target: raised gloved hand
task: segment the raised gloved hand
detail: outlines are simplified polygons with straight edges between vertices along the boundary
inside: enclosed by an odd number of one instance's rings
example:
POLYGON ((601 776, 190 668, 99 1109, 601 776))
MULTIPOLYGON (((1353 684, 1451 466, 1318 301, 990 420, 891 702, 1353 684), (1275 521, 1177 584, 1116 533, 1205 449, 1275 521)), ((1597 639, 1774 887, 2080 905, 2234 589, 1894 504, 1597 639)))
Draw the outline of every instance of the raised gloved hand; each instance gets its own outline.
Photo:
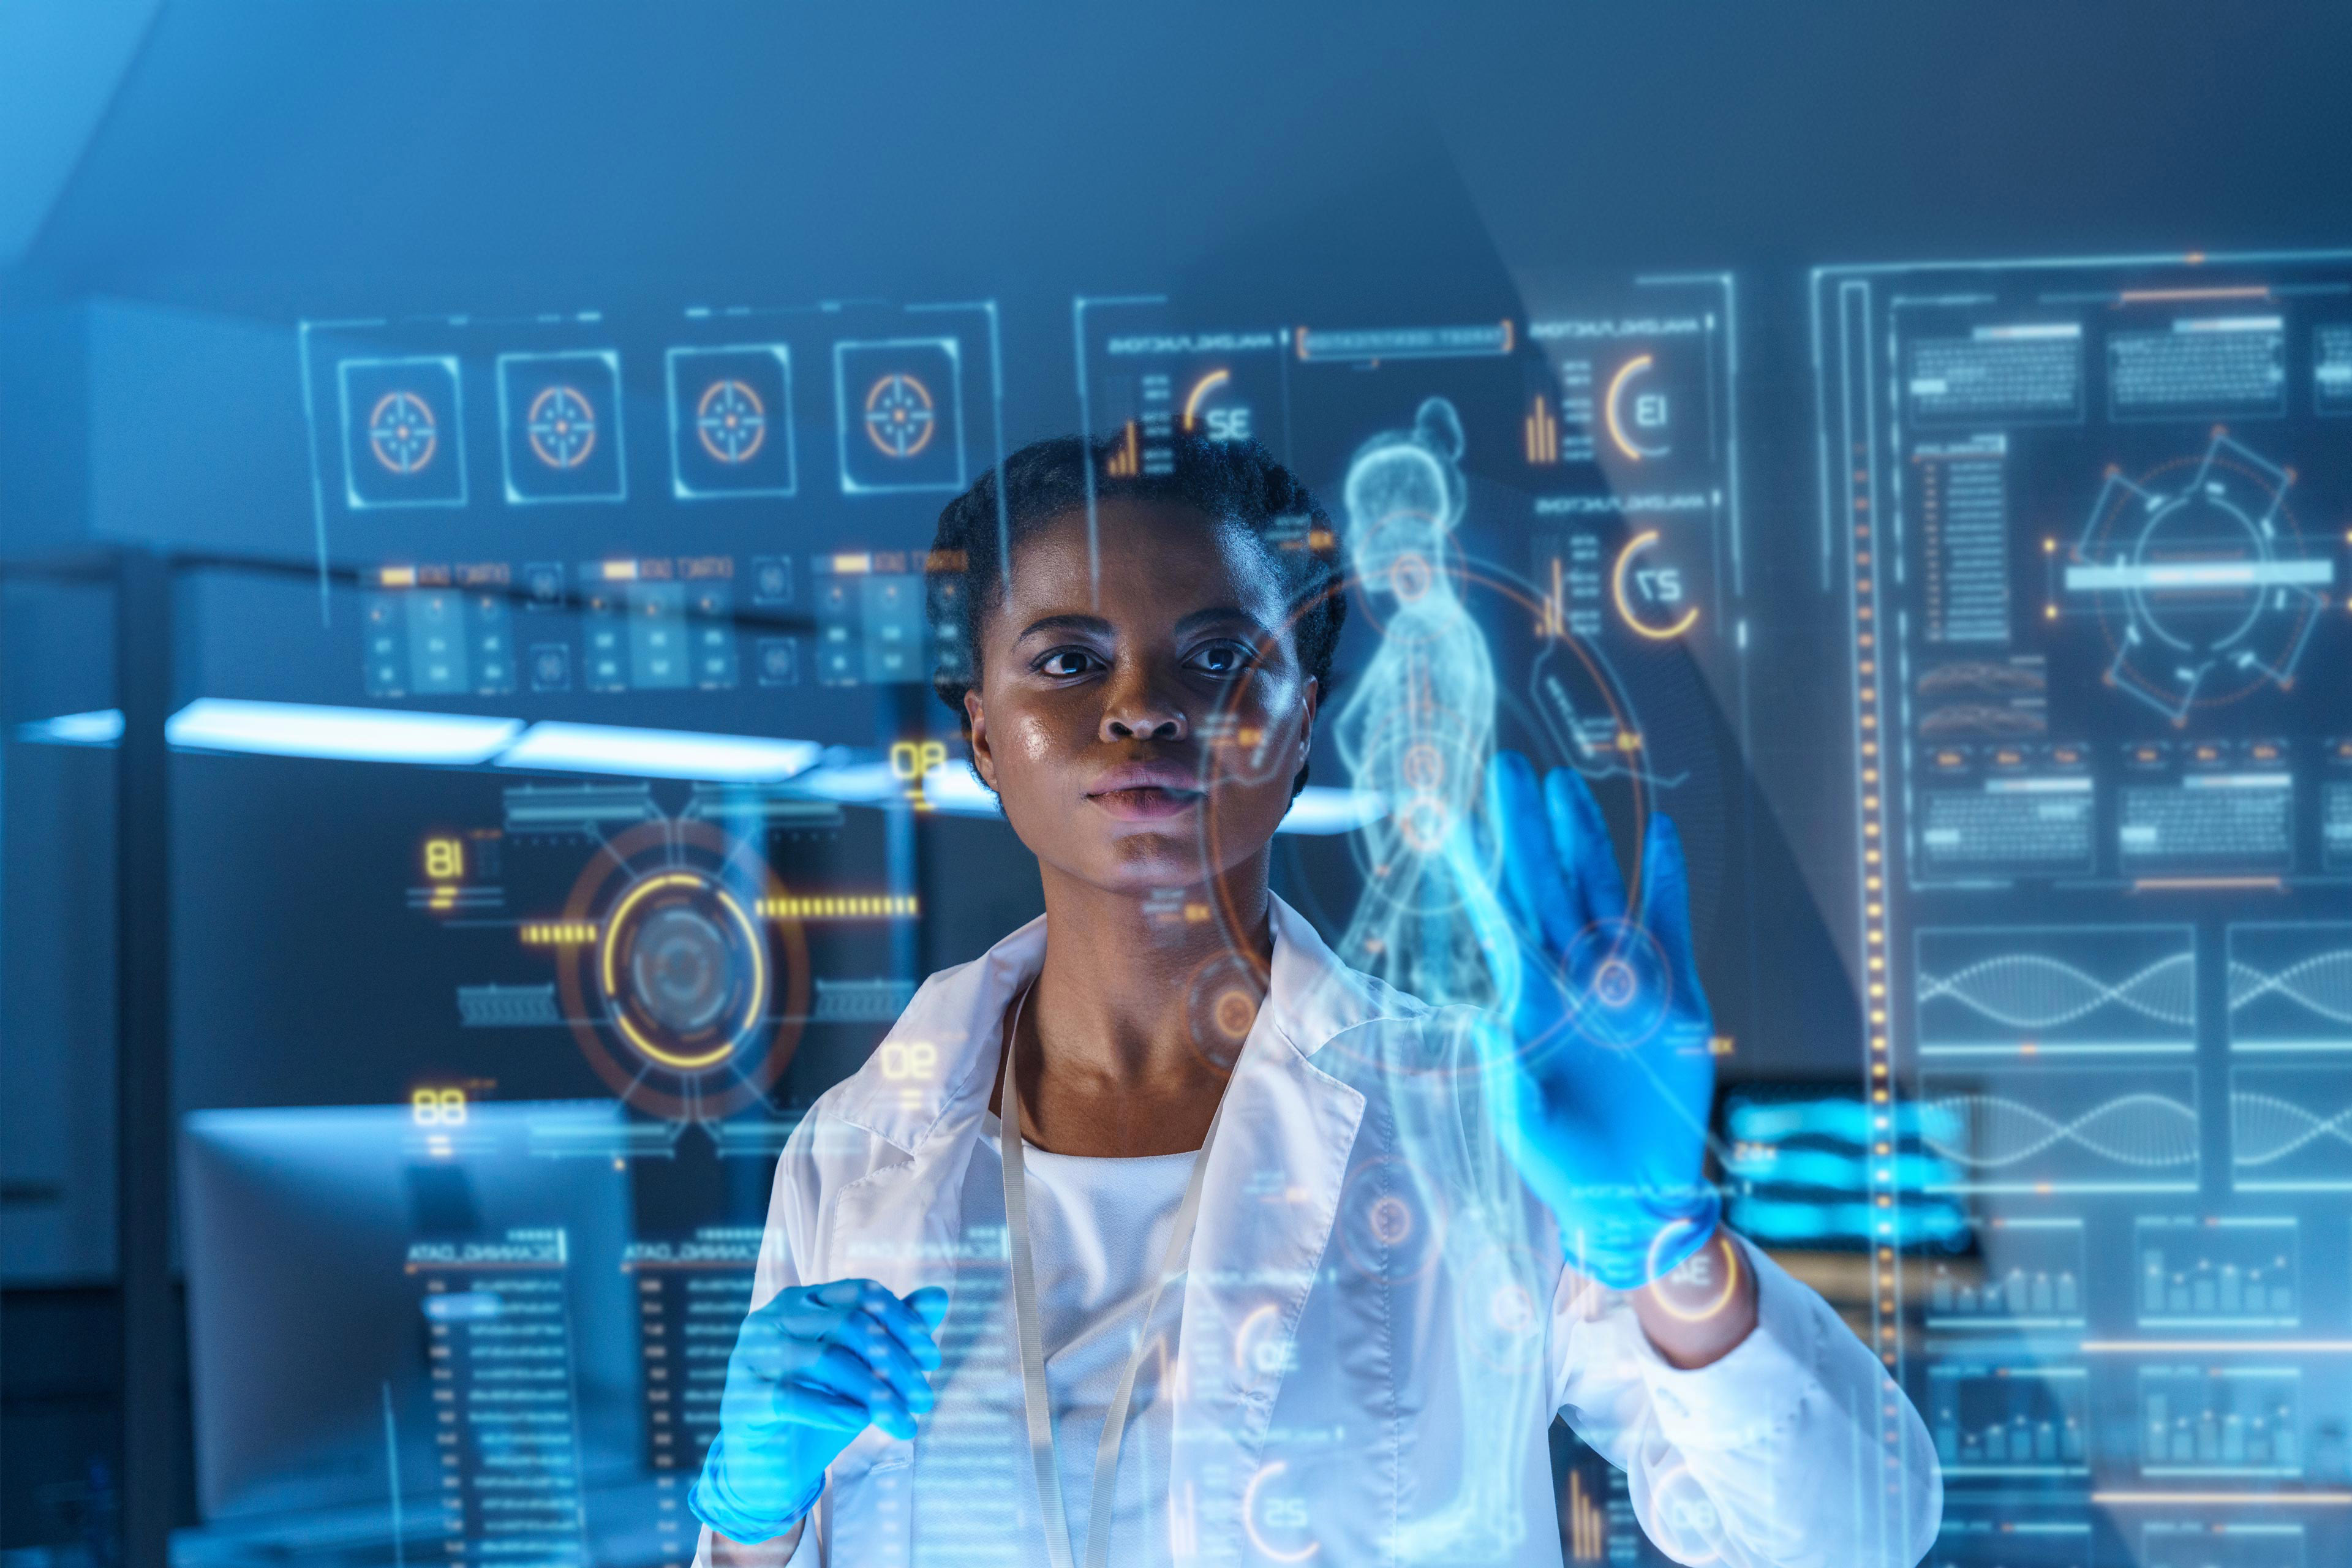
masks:
POLYGON ((939 1287, 923 1287, 900 1299, 875 1280, 852 1279, 785 1290, 748 1316, 730 1357, 720 1404, 720 1427, 688 1500, 693 1513, 718 1534, 743 1545, 766 1542, 784 1533, 815 1503, 829 1464, 870 1424, 900 1439, 914 1436, 916 1415, 930 1410, 934 1399, 925 1373, 941 1365, 933 1336, 947 1312, 948 1294, 939 1287))
POLYGON ((1507 1012, 1509 1038, 1490 1047, 1511 1056, 1504 1138, 1524 1178, 1559 1219, 1570 1264, 1613 1289, 1633 1289, 1666 1274, 1706 1244, 1717 1226, 1719 1199, 1702 1178, 1714 1074, 1709 1009, 1695 970, 1687 906, 1687 876, 1677 834, 1665 817, 1647 821, 1637 909, 1632 910, 1598 805, 1579 774, 1555 768, 1540 791, 1525 757, 1499 752, 1487 776, 1486 812, 1499 838, 1500 898, 1511 929, 1496 942, 1517 973, 1507 1012))

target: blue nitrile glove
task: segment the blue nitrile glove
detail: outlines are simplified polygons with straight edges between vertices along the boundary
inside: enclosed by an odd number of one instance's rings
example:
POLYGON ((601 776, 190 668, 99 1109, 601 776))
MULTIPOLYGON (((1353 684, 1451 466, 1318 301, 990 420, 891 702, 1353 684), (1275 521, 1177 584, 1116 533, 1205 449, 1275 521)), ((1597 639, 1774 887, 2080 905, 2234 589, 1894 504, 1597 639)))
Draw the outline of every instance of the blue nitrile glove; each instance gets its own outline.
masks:
POLYGON ((930 1411, 934 1398, 925 1373, 941 1364, 933 1336, 945 1315, 949 1295, 937 1286, 919 1289, 901 1300, 876 1281, 852 1279, 784 1291, 747 1317, 730 1361, 720 1404, 720 1427, 688 1500, 694 1514, 718 1534, 740 1544, 757 1544, 784 1534, 815 1504, 829 1464, 870 1424, 901 1439, 914 1436, 916 1415, 930 1411))
POLYGON ((1669 1272, 1706 1243, 1718 1223, 1719 1198, 1702 1178, 1714 1075, 1710 1013, 1695 968, 1687 908, 1687 875, 1676 831, 1663 815, 1647 820, 1638 910, 1632 912, 1600 808, 1580 776, 1565 768, 1552 770, 1540 795, 1528 761, 1507 751, 1497 755, 1487 777, 1486 813, 1497 835, 1502 873, 1497 891, 1509 922, 1503 968, 1517 968, 1507 1019, 1509 1038, 1490 1047, 1511 1055, 1504 1137, 1525 1180, 1558 1217, 1570 1264, 1612 1289, 1634 1289, 1669 1272))

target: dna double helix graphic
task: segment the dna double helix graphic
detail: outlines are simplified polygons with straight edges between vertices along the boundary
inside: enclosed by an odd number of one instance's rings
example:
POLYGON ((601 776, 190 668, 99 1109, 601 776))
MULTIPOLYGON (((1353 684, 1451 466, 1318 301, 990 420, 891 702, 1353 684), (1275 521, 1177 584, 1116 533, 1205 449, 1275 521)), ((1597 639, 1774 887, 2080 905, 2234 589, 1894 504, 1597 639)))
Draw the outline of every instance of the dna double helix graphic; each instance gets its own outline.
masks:
POLYGON ((2192 1106, 2164 1095, 2143 1091, 2119 1096, 2066 1120, 2019 1100, 1985 1093, 1965 1093, 1940 1098, 1933 1102, 1966 1132, 1957 1139, 1928 1134, 1927 1147, 1960 1164, 1985 1171, 2012 1166, 2064 1143, 2115 1163, 2149 1170, 2194 1165, 2199 1154, 2199 1118, 2192 1106))
MULTIPOLYGON (((2312 954, 2274 973, 2233 957, 2229 966, 2229 1005, 2233 1015, 2266 996, 2275 996, 2329 1021, 2352 1027, 2352 947, 2312 954)), ((2347 1035, 2346 1044, 2352 1047, 2352 1035, 2347 1035)))
POLYGON ((2331 1139, 2352 1151, 2352 1106, 2325 1116, 2274 1095, 2241 1089, 2231 1093, 2231 1108, 2234 1164, 2242 1168, 2273 1164, 2324 1139, 2331 1139))
POLYGON ((2113 985, 2067 963, 2036 952, 2011 952, 1986 958, 1946 976, 1920 972, 1917 989, 1921 1005, 1943 997, 1996 1022, 2016 1029, 2044 1030, 2073 1023, 2114 1004, 2158 1022, 2192 1029, 2195 1023, 2193 952, 2168 954, 2113 985))

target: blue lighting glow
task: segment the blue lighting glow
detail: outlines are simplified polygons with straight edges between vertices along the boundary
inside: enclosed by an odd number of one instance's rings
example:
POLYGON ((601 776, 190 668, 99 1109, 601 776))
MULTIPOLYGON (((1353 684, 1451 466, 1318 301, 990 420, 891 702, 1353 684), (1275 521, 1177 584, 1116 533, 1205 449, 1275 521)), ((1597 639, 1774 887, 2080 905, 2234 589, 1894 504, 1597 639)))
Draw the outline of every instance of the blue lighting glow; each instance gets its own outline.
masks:
POLYGON ((495 757, 500 767, 722 782, 782 782, 813 768, 824 750, 812 742, 701 732, 545 721, 536 724, 495 757))
POLYGON ((124 724, 121 711, 112 709, 60 715, 45 720, 26 722, 18 726, 17 738, 30 742, 78 746, 111 747, 119 742, 124 724))
POLYGON ((452 765, 481 764, 498 754, 522 731, 521 721, 511 719, 205 698, 192 702, 165 721, 166 739, 174 748, 331 759, 452 765))

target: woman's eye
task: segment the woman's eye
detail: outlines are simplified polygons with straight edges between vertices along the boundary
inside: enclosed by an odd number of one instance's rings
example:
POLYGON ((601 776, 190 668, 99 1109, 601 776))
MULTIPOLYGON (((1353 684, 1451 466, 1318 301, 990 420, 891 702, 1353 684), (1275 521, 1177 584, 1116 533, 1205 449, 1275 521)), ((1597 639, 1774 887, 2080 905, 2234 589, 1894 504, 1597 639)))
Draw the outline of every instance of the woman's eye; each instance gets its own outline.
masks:
POLYGON ((1236 674, 1246 668, 1255 660, 1252 651, 1242 644, 1227 642, 1211 645, 1196 652, 1190 662, 1205 673, 1221 676, 1236 674))
POLYGON ((1042 658, 1035 667, 1038 672, 1051 677, 1063 678, 1085 674, 1091 662, 1091 657, 1081 649, 1065 648, 1052 651, 1042 658))

